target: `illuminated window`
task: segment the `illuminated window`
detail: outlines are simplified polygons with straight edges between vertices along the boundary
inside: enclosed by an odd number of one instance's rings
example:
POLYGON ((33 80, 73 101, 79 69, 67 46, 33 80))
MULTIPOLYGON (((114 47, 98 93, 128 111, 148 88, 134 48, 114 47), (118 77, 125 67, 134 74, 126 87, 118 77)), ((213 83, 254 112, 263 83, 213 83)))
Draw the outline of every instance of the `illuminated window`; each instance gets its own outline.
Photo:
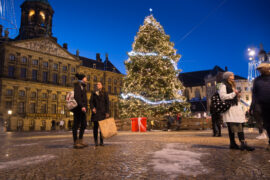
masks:
POLYGON ((43 21, 45 20, 45 13, 43 11, 39 11, 41 12, 39 13, 43 21))
POLYGON ((32 17, 35 13, 35 11, 34 10, 30 10, 29 13, 29 17, 32 17))

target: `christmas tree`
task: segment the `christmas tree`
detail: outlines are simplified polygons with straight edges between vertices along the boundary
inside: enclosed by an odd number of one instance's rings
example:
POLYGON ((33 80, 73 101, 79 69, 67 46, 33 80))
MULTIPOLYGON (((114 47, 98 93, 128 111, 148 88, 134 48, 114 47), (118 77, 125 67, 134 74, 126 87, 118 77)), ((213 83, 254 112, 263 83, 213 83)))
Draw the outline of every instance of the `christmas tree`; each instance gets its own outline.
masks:
POLYGON ((159 117, 169 112, 177 113, 178 112, 185 114, 189 113, 189 103, 187 103, 185 98, 182 94, 184 88, 178 77, 180 70, 177 69, 177 63, 180 59, 180 55, 176 53, 176 49, 174 49, 174 43, 170 42, 170 36, 166 35, 163 28, 152 15, 145 17, 144 25, 140 26, 139 30, 132 46, 132 51, 128 53, 129 58, 125 62, 127 72, 127 76, 124 78, 122 92, 120 99, 120 117, 159 117))

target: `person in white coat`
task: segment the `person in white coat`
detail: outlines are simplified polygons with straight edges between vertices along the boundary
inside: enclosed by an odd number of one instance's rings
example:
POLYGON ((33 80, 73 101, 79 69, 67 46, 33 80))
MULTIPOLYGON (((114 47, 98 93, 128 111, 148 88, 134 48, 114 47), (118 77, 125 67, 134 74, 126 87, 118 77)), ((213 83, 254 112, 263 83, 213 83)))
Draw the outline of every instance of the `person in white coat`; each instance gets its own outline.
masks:
POLYGON ((254 148, 247 145, 245 138, 243 129, 243 125, 246 121, 245 116, 245 114, 241 107, 239 100, 241 95, 241 92, 236 89, 236 87, 234 79, 234 74, 231 72, 225 72, 223 75, 223 81, 220 86, 219 93, 220 97, 222 101, 225 101, 231 104, 231 107, 225 112, 221 114, 224 122, 227 123, 230 141, 230 149, 239 149, 243 150, 252 151, 254 150, 254 148), (236 143, 235 140, 235 133, 239 134, 238 135, 238 138, 241 144, 240 148, 236 143))

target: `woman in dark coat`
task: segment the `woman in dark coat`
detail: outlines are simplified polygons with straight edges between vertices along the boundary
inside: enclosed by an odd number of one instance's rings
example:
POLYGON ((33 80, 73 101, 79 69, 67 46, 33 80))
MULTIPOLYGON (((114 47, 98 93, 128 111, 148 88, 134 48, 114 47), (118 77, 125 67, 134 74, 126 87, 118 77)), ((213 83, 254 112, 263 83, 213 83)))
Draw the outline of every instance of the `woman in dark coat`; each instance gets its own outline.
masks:
POLYGON ((269 140, 268 145, 266 149, 270 152, 270 64, 268 63, 261 63, 258 67, 257 69, 259 70, 261 75, 257 77, 254 81, 252 93, 252 102, 250 110, 252 114, 254 114, 257 108, 257 112, 259 108, 261 117, 263 121, 263 125, 265 129, 267 132, 269 140))
MULTIPOLYGON (((96 146, 98 146, 98 130, 99 126, 98 121, 104 120, 104 119, 109 117, 109 100, 108 95, 105 91, 101 82, 98 82, 97 85, 97 91, 93 92, 92 93, 90 100, 90 107, 92 112, 91 121, 94 123, 93 130, 95 145, 96 146)), ((103 146, 103 139, 100 131, 100 145, 103 146)))
POLYGON ((72 127, 73 132, 74 148, 82 148, 87 146, 88 145, 83 143, 83 139, 84 131, 86 127, 86 121, 87 103, 86 88, 86 84, 85 84, 87 80, 84 74, 76 74, 76 76, 78 79, 78 81, 74 83, 74 98, 76 101, 78 105, 75 109, 71 110, 74 114, 74 120, 73 129, 72 127), (79 139, 77 137, 77 131, 80 126, 79 139))

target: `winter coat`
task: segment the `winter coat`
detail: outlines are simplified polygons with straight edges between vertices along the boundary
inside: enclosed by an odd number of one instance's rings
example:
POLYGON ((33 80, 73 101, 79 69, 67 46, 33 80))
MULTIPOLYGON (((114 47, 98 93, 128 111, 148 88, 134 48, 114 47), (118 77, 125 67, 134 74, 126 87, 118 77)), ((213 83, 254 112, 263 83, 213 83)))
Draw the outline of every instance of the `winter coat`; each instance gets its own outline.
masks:
POLYGON ((90 107, 92 112, 91 121, 97 121, 104 120, 106 117, 106 113, 110 114, 109 113, 109 100, 108 95, 105 91, 102 95, 99 91, 95 91, 97 92, 92 92, 90 100, 90 107), (96 113, 93 113, 93 109, 96 108, 96 113))
POLYGON ((86 85, 79 81, 78 81, 74 83, 74 97, 78 105, 77 108, 80 109, 83 107, 85 107, 87 110, 87 102, 86 87, 85 87, 86 85))
POLYGON ((269 109, 270 111, 270 75, 262 75, 256 78, 255 78, 252 91, 252 101, 251 105, 250 110, 254 115, 257 114, 260 116, 262 116, 264 122, 266 123, 268 121, 270 124, 269 120, 270 114, 269 109))
POLYGON ((221 114, 222 116, 223 122, 243 123, 246 122, 245 115, 245 114, 240 104, 241 103, 235 102, 236 97, 237 97, 235 92, 226 92, 232 87, 228 87, 228 89, 225 85, 230 86, 227 82, 226 84, 222 83, 218 92, 222 101, 229 100, 233 103, 232 104, 230 108, 225 112, 221 114))

